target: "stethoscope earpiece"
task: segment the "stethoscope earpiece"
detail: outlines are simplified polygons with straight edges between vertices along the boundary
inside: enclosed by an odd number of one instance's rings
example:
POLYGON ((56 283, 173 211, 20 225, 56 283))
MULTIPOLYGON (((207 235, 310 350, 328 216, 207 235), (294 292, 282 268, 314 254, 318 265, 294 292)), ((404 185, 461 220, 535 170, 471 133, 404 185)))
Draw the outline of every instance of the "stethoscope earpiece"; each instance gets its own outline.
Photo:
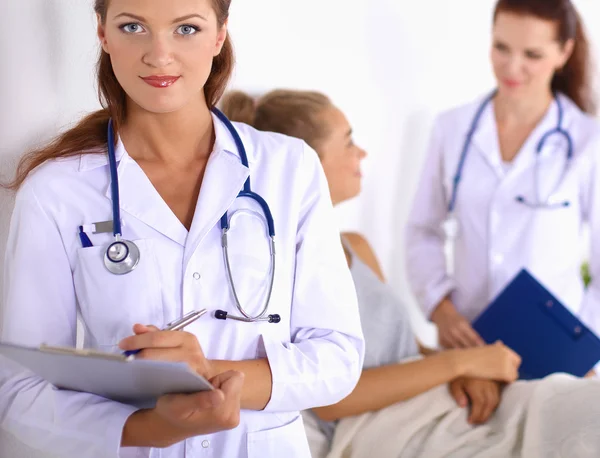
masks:
POLYGON ((278 323, 282 320, 279 314, 271 314, 264 317, 256 318, 250 318, 240 317, 228 314, 228 312, 221 310, 216 310, 215 313, 215 318, 220 320, 224 320, 231 319, 236 321, 247 322, 259 322, 278 323))

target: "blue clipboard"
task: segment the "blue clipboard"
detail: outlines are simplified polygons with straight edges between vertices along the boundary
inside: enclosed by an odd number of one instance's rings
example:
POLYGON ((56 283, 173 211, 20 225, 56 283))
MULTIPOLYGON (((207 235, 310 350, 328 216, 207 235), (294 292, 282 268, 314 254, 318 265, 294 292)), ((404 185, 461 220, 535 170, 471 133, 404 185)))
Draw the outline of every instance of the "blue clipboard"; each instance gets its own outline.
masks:
POLYGON ((581 377, 587 374, 600 360, 600 339, 582 323, 526 270, 522 270, 473 323, 473 327, 488 344, 500 340, 523 358, 520 372, 520 379, 538 379, 557 372, 562 372, 581 377))

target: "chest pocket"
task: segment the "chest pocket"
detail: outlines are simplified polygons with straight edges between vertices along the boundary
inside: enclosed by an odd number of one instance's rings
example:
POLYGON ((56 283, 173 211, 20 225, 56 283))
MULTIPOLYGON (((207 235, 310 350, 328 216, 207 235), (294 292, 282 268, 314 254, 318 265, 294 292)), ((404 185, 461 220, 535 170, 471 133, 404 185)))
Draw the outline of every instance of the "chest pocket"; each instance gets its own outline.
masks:
POLYGON ((134 240, 140 251, 140 262, 134 270, 124 275, 116 275, 109 272, 103 264, 107 246, 97 246, 78 249, 78 263, 74 273, 75 287, 88 339, 94 342, 105 351, 116 351, 118 342, 123 338, 132 334, 133 324, 155 324, 164 322, 161 294, 161 285, 153 240, 134 240))
POLYGON ((230 270, 236 293, 241 305, 247 313, 254 315, 258 314, 264 305, 268 295, 271 276, 271 250, 266 217, 258 211, 247 209, 241 209, 230 215, 230 228, 228 232, 228 253, 230 270))

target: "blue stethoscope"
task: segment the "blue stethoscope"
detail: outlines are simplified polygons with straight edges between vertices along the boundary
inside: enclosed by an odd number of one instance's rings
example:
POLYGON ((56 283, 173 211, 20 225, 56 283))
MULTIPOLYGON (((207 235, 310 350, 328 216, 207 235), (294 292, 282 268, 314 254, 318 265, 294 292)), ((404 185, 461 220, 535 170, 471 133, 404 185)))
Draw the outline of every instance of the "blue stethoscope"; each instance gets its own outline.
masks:
MULTIPOLYGON (((215 318, 222 320, 231 319, 244 322, 254 322, 265 321, 271 323, 280 323, 280 316, 276 314, 267 315, 268 308, 272 293, 275 273, 275 232, 273 218, 268 204, 262 197, 251 190, 250 179, 249 177, 237 197, 244 197, 252 199, 259 204, 265 214, 270 241, 270 278, 266 300, 263 307, 258 315, 252 315, 246 312, 240 302, 231 271, 231 266, 228 253, 228 232, 230 228, 230 222, 227 211, 222 217, 220 223, 222 234, 222 246, 227 274, 237 308, 241 316, 231 315, 222 310, 216 310, 215 318)), ((111 188, 113 219, 113 231, 114 241, 108 246, 104 258, 104 264, 111 273, 121 275, 132 272, 140 262, 140 250, 134 242, 122 238, 118 176, 115 149, 115 142, 112 118, 108 125, 108 153, 111 183, 111 188)), ((242 163, 245 167, 249 167, 246 150, 236 129, 223 113, 216 108, 211 110, 227 128, 234 140, 242 163)))
MULTIPOLYGON (((521 195, 515 197, 516 202, 527 206, 534 209, 549 209, 566 207, 570 205, 570 201, 565 201, 557 203, 550 203, 549 198, 560 185, 568 172, 571 164, 574 150, 571 136, 563 127, 564 110, 559 97, 555 94, 554 99, 558 109, 558 117, 557 126, 544 134, 538 143, 536 149, 536 161, 534 169, 534 186, 536 194, 536 200, 531 202, 521 195), (560 135, 566 140, 567 144, 566 164, 563 170, 561 177, 556 186, 546 199, 542 200, 539 194, 539 188, 538 173, 539 169, 538 162, 540 154, 548 138, 554 135, 560 135)), ((452 236, 456 235, 458 224, 454 215, 459 186, 462 176, 465 161, 471 146, 473 137, 477 129, 485 108, 489 105, 498 91, 493 91, 481 104, 476 113, 466 137, 461 155, 453 181, 453 185, 451 197, 448 206, 448 212, 449 216, 445 224, 447 232, 452 236)))

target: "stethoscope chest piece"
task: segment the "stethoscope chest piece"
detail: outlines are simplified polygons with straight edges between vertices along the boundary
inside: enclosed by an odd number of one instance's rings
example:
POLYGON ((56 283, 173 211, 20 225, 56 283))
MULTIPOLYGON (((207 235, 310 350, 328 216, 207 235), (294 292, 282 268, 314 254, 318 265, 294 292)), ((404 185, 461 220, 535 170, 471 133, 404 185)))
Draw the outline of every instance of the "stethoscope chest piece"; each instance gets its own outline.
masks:
POLYGON ((117 240, 110 244, 105 253, 104 259, 104 263, 107 269, 112 273, 118 275, 126 274, 134 270, 139 263, 140 257, 140 253, 139 249, 135 243, 125 240, 117 240))

